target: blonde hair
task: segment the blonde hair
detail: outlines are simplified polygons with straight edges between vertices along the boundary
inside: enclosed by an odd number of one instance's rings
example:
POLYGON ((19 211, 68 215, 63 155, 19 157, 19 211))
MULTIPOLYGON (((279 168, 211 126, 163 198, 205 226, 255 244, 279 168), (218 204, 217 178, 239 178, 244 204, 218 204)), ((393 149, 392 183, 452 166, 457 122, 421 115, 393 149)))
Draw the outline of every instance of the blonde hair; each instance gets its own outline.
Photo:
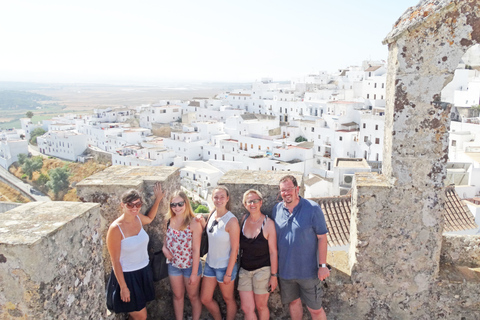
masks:
POLYGON ((245 204, 247 196, 251 193, 255 193, 260 199, 261 200, 263 201, 263 197, 261 193, 260 192, 260 191, 254 189, 250 189, 246 191, 243 195, 243 204, 245 204))
POLYGON ((176 191, 171 197, 168 206, 169 208, 165 216, 166 219, 169 220, 174 216, 174 214, 171 208, 170 204, 172 200, 176 197, 180 197, 185 202, 184 206, 185 206, 184 216, 183 219, 183 223, 181 226, 181 230, 184 230, 190 224, 192 220, 195 216, 190 203, 188 196, 182 191, 176 191))

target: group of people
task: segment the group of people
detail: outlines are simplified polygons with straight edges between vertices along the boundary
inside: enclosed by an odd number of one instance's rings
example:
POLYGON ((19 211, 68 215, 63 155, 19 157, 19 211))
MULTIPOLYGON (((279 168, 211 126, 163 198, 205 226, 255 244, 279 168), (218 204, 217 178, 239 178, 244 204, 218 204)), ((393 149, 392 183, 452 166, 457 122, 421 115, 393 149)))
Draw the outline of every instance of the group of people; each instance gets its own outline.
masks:
MULTIPOLYGON (((316 203, 299 196, 299 188, 295 176, 287 175, 280 180, 279 185, 282 201, 275 205, 270 217, 261 212, 263 197, 259 190, 249 189, 243 194, 243 204, 248 212, 239 222, 230 209, 230 194, 226 187, 218 186, 213 190, 212 199, 215 207, 206 220, 202 217, 196 217, 186 194, 180 190, 171 196, 169 209, 166 215, 167 227, 166 235, 162 250, 168 261, 168 273, 173 295, 174 314, 177 320, 184 319, 184 297, 186 292, 192 306, 192 320, 200 319, 203 304, 215 320, 222 320, 223 316, 217 302, 213 297, 217 283, 226 306, 225 320, 233 320, 237 312, 237 306, 234 295, 235 280, 238 276, 238 290, 245 319, 269 319, 268 297, 279 285, 282 303, 288 304, 291 319, 302 319, 304 302, 313 319, 327 319, 322 304, 321 282, 330 275, 326 262, 327 252, 327 228, 322 210, 316 203), (205 229, 208 236, 208 251, 203 270, 200 255, 201 237, 205 229)), ((107 235, 107 246, 111 257, 113 270, 107 288, 107 307, 115 312, 128 312, 131 319, 147 319, 146 302, 154 299, 153 282, 147 252, 148 236, 142 227, 154 219, 160 202, 164 195, 160 183, 155 183, 154 190, 156 200, 147 215, 139 214, 143 201, 138 191, 132 190, 123 195, 121 201, 122 215, 110 225, 107 235)))

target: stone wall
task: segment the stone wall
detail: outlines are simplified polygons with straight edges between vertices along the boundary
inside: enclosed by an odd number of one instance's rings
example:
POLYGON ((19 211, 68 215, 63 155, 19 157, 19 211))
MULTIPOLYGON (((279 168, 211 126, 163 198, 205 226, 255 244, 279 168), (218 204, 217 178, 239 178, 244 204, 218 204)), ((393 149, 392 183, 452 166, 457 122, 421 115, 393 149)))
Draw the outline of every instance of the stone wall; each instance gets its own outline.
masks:
POLYGON ((103 279, 104 272, 102 254, 102 221, 98 204, 66 202, 44 202, 24 204, 0 215, 0 319, 102 319, 105 315, 105 285, 103 279))

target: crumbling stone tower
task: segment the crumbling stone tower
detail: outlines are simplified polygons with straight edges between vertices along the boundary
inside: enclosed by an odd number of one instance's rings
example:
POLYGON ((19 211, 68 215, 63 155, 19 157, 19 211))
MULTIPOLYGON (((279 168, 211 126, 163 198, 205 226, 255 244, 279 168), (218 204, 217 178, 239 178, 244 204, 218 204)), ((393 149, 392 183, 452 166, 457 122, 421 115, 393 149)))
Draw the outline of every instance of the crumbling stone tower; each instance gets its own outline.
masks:
POLYGON ((439 292, 440 259, 442 247, 444 184, 448 154, 448 140, 450 105, 441 102, 440 92, 446 84, 452 80, 454 72, 465 52, 480 41, 480 1, 429 1, 425 0, 407 11, 398 21, 384 42, 389 48, 383 177, 370 174, 358 176, 352 199, 353 206, 351 232, 350 262, 352 279, 360 293, 357 297, 357 319, 453 319, 452 307, 456 309, 455 319, 462 314, 467 320, 480 318, 479 304, 461 301, 450 292, 439 292), (463 303, 465 314, 454 303, 463 303), (450 300, 440 302, 442 295, 450 300))

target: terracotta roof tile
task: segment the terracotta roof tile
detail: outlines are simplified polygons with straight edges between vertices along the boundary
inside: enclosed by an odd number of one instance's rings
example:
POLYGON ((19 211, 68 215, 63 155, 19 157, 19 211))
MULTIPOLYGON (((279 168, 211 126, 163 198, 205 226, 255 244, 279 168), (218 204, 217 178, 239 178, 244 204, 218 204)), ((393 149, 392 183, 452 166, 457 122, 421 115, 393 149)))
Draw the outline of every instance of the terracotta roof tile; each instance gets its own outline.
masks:
MULTIPOLYGON (((351 195, 345 195, 345 196, 311 199, 319 204, 324 212, 327 226, 329 232, 327 235, 329 246, 335 247, 348 245, 350 241, 350 227, 351 205, 351 195)), ((478 227, 473 217, 468 208, 459 197, 452 185, 445 189, 446 194, 446 198, 444 215, 445 221, 444 228, 444 232, 449 232, 476 229, 478 227)))

